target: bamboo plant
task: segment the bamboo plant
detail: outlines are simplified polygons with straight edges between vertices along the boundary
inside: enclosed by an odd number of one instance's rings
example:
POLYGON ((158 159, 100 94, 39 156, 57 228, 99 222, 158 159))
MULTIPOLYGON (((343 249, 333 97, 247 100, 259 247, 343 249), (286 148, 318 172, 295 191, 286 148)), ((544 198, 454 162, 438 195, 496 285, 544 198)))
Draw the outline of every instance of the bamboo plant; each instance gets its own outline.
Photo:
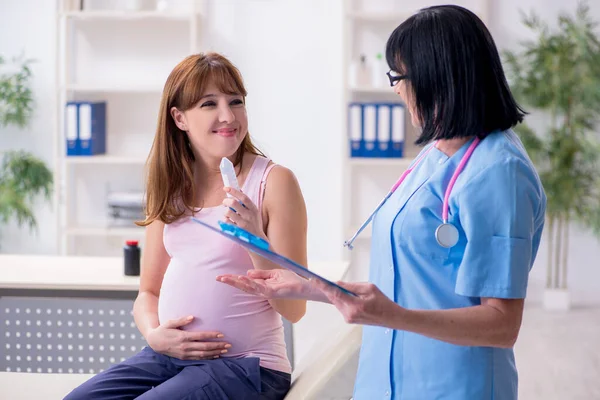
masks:
POLYGON ((519 51, 504 51, 504 58, 512 89, 519 102, 528 110, 538 112, 545 117, 544 128, 533 128, 523 122, 516 129, 539 173, 548 198, 546 218, 546 234, 548 238, 548 259, 546 285, 548 289, 567 289, 568 256, 569 252, 569 227, 573 221, 579 223, 600 237, 600 150, 598 130, 600 115, 600 43, 596 29, 598 24, 590 18, 588 4, 581 2, 574 15, 559 14, 557 28, 552 29, 535 14, 523 15, 523 22, 536 35, 534 40, 523 43, 519 51))
MULTIPOLYGON (((33 202, 41 194, 49 201, 53 185, 53 175, 42 160, 23 150, 10 150, 0 155, 0 223, 6 223, 14 217, 19 227, 28 224, 30 231, 37 227, 37 223, 33 209, 33 202)), ((11 126, 26 128, 34 111, 34 101, 31 86, 31 77, 30 60, 19 59, 7 61, 0 56, 0 128, 11 126)), ((4 132, 0 132, 1 141, 4 132)))

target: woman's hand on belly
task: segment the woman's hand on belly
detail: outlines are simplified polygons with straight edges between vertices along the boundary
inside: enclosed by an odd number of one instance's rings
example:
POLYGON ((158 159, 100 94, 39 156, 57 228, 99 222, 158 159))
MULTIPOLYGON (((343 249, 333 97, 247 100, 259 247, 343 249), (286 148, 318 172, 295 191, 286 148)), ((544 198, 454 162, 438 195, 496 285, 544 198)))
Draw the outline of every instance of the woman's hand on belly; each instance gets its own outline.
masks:
POLYGON ((229 343, 222 341, 213 340, 225 337, 219 332, 210 331, 198 332, 185 331, 180 328, 191 323, 194 317, 190 316, 179 319, 171 320, 164 323, 150 331, 146 338, 149 346, 155 351, 162 354, 184 360, 198 360, 219 358, 223 354, 227 353, 227 349, 231 347, 229 343))

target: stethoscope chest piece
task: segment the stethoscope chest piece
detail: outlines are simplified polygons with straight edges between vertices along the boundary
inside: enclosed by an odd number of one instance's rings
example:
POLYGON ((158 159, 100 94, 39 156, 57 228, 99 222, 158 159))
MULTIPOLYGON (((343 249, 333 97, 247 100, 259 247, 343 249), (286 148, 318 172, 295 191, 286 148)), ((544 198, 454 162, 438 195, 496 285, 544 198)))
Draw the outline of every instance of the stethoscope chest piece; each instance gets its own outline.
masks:
POLYGON ((443 223, 439 225, 435 232, 436 239, 439 245, 445 248, 450 248, 456 245, 458 241, 459 235, 458 229, 453 225, 449 223, 443 223))
MULTIPOLYGON (((435 232, 436 239, 440 246, 447 248, 453 247, 457 244, 459 237, 458 229, 453 225, 447 222, 448 218, 449 198, 454 184, 474 150, 478 146, 480 139, 476 136, 473 141, 462 158, 454 172, 445 192, 442 210, 442 224, 438 226, 435 232)), ((419 158, 403 173, 388 193, 356 232, 352 238, 343 244, 351 250, 354 241, 370 222, 374 216, 400 185, 411 171, 418 166, 431 149, 435 148, 435 143, 423 152, 419 158)))

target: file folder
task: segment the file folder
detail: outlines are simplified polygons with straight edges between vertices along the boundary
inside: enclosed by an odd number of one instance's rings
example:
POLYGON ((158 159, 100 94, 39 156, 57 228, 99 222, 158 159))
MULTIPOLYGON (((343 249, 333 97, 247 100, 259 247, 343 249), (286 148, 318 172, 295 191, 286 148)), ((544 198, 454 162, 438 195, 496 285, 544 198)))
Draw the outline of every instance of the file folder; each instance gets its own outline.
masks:
POLYGON ((403 157, 405 134, 405 106, 400 103, 362 103, 356 102, 349 104, 348 112, 348 131, 351 157, 390 157, 398 158, 403 157))
POLYGON ((65 123, 66 155, 69 156, 74 156, 79 155, 79 151, 78 124, 78 103, 72 102, 68 102, 65 108, 65 123))
POLYGON ((365 154, 372 154, 372 156, 377 156, 377 150, 376 146, 377 142, 377 106, 374 104, 364 104, 363 116, 364 120, 363 126, 363 130, 365 149, 365 154))
POLYGON ((382 157, 387 157, 391 149, 390 147, 391 141, 391 122, 392 124, 390 108, 387 104, 378 104, 377 107, 377 156, 382 157))
POLYGON ((106 153, 106 102, 81 102, 79 105, 79 121, 78 130, 80 150, 79 154, 88 156, 102 154, 106 153))
POLYGON ((364 142, 362 136, 363 127, 362 124, 362 106, 359 104, 351 104, 349 107, 349 116, 348 120, 349 132, 351 148, 351 157, 360 157, 362 153, 362 149, 364 148, 364 142))
POLYGON ((402 157, 403 153, 405 137, 405 108, 400 105, 393 105, 392 108, 392 120, 391 139, 392 143, 391 148, 391 157, 402 157))

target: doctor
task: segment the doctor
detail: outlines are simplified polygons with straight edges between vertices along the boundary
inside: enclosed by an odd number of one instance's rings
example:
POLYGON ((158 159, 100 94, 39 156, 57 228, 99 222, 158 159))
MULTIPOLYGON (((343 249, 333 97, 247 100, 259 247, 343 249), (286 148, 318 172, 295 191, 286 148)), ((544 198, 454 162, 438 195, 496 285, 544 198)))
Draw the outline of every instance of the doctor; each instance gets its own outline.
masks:
POLYGON ((524 114, 511 95, 493 39, 480 19, 465 8, 448 5, 423 9, 396 28, 386 44, 386 58, 391 70, 388 74, 392 88, 408 107, 413 124, 422 130, 416 143, 426 145, 374 215, 369 283, 339 283, 359 296, 355 298, 316 281, 307 281, 286 270, 250 270, 247 276, 218 276, 220 281, 267 298, 290 297, 329 302, 339 309, 349 323, 365 324, 354 400, 390 399, 415 400, 443 399, 470 400, 517 400, 517 373, 513 350, 520 328, 529 273, 535 259, 543 229, 546 199, 540 180, 520 141, 510 128, 521 121, 524 114))

